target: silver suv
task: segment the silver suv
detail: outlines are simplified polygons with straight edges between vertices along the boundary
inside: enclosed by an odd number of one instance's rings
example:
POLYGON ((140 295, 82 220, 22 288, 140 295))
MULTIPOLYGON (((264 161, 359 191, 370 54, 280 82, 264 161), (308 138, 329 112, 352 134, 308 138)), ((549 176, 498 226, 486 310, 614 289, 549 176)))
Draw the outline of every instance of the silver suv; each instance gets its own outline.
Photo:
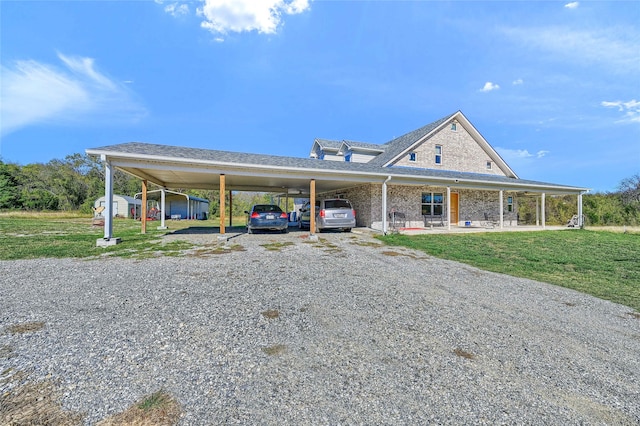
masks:
POLYGON ((340 229, 346 232, 350 232, 356 225, 356 213, 349 201, 345 199, 327 199, 320 202, 319 208, 316 212, 316 227, 319 233, 326 229, 340 229))

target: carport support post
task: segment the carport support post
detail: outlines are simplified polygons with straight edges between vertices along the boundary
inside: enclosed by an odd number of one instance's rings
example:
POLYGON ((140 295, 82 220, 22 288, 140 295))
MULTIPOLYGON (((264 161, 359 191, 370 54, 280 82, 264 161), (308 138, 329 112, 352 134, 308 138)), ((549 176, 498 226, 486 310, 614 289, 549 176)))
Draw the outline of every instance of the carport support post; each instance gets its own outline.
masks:
POLYGON ((114 173, 111 164, 107 159, 103 159, 105 166, 105 209, 104 240, 109 240, 112 238, 113 230, 113 177, 114 173))
POLYGON ((310 215, 310 234, 313 235, 315 234, 315 218, 316 214, 315 209, 315 204, 316 192, 315 179, 311 179, 310 184, 310 210, 311 208, 310 215))
POLYGON ((146 235, 147 208, 147 180, 142 180, 142 199, 141 203, 142 203, 141 226, 141 233, 146 235))
POLYGON ((504 191, 500 189, 499 194, 499 225, 500 229, 503 229, 504 221, 504 191))
POLYGON ((232 207, 233 201, 232 192, 230 189, 229 194, 229 213, 230 211, 229 220, 229 227, 232 227, 232 217, 233 217, 232 213, 233 211, 232 207))
POLYGON ((546 227, 546 214, 545 210, 546 200, 546 194, 543 192, 541 195, 541 216, 542 228, 545 229, 546 227))
POLYGON ((536 196, 536 226, 538 226, 540 225, 539 216, 539 197, 536 196))
POLYGON ((161 188, 161 208, 160 206, 161 212, 161 225, 157 228, 160 229, 167 229, 165 225, 165 216, 166 194, 166 190, 165 188, 161 188))
POLYGON ((219 206, 220 212, 220 234, 223 235, 225 234, 225 179, 225 175, 221 173, 220 178, 220 190, 219 188, 220 198, 219 206))

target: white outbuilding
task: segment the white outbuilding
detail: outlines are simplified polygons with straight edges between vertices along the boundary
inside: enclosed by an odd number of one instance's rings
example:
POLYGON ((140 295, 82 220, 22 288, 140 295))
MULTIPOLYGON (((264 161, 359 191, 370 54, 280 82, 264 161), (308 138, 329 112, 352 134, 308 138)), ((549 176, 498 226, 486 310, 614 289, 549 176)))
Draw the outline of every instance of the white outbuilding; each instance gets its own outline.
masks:
MULTIPOLYGON (((140 218, 141 212, 141 200, 129 196, 113 194, 112 216, 117 217, 132 218, 136 219, 140 218)), ((95 200, 94 206, 97 212, 99 207, 105 207, 105 195, 95 200)))

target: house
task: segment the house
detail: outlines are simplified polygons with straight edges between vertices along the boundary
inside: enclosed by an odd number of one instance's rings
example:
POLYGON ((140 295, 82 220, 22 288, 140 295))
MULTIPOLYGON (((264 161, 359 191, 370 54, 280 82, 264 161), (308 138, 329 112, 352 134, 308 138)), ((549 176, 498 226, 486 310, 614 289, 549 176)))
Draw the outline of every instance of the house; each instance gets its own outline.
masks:
MULTIPOLYGON (((141 213, 141 201, 130 196, 113 194, 113 198, 111 212, 111 217, 139 218, 141 213)), ((105 207, 106 211, 106 197, 102 196, 95 200, 94 204, 94 208, 105 207)), ((102 215, 106 215, 105 211, 102 215)))
MULTIPOLYGON (((258 191, 284 193, 295 198, 311 198, 344 197, 350 199, 357 213, 357 225, 387 232, 390 220, 400 213, 406 221, 405 226, 416 227, 477 225, 490 222, 497 227, 518 226, 518 201, 524 197, 534 197, 538 206, 537 223, 545 228, 545 196, 571 194, 577 196, 576 213, 582 218, 582 195, 589 189, 575 186, 520 179, 463 114, 458 111, 383 144, 376 144, 346 140, 338 141, 314 139, 309 158, 290 157, 133 142, 88 149, 86 154, 100 157, 105 165, 105 193, 110 195, 113 184, 113 170, 119 169, 142 179, 144 188, 149 181, 166 190, 170 188, 220 190, 220 234, 226 233, 226 193, 231 204, 233 191, 258 191)), ((111 224, 108 219, 105 223, 105 242, 112 238, 111 224)))
MULTIPOLYGON (((430 173, 435 178, 439 176, 454 177, 454 184, 467 181, 496 181, 518 183, 519 179, 516 174, 462 113, 459 111, 383 144, 316 139, 311 147, 310 157, 324 160, 365 163, 392 170, 402 168, 419 174, 430 173)), ((387 201, 390 212, 400 213, 407 226, 418 227, 450 223, 455 226, 499 220, 498 215, 502 212, 502 221, 510 226, 518 226, 517 202, 526 192, 519 189, 506 190, 506 199, 491 189, 465 188, 461 185, 430 183, 421 185, 394 185, 389 190, 387 201)), ((361 223, 378 229, 382 222, 377 214, 380 199, 378 185, 369 184, 320 195, 349 198, 355 205, 360 207, 358 216, 361 223)))

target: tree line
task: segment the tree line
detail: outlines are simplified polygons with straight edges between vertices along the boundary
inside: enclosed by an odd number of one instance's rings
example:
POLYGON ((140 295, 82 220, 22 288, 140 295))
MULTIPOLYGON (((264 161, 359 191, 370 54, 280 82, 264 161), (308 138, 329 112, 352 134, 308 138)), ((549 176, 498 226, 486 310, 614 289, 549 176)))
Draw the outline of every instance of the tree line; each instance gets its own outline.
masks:
MULTIPOLYGON (((100 160, 85 154, 68 155, 64 160, 55 159, 45 163, 30 164, 22 166, 0 160, 0 209, 7 210, 52 211, 78 211, 82 213, 91 214, 96 199, 104 195, 104 165, 100 160)), ((275 202, 273 195, 261 193, 233 193, 232 216, 242 216, 253 204, 275 202)), ((117 169, 114 173, 113 188, 114 193, 131 196, 142 191, 142 181, 117 169)), ((219 190, 194 190, 177 188, 177 190, 209 201, 209 217, 217 216, 219 208, 219 190)), ((288 209, 293 209, 293 200, 289 199, 288 209)), ((160 189, 154 185, 149 184, 149 190, 160 189)), ((228 192, 226 198, 226 206, 230 205, 228 192)), ((282 209, 286 208, 282 199, 282 209)))
MULTIPOLYGON (((55 159, 45 163, 28 164, 24 166, 0 161, 0 209, 29 210, 42 211, 46 210, 75 211, 90 214, 96 199, 104 195, 104 166, 99 159, 83 154, 76 153, 61 160, 55 159)), ((624 225, 635 226, 640 225, 640 173, 623 180, 614 192, 586 194, 583 197, 583 213, 587 225, 624 225)), ((546 197, 545 210, 547 224, 565 224, 577 211, 577 200, 575 195, 546 197)), ((234 193, 231 214, 238 217, 253 204, 274 202, 273 195, 261 193, 234 193)), ((141 191, 141 180, 116 169, 114 176, 114 193, 132 196, 141 191)), ((536 200, 531 197, 519 197, 518 202, 518 211, 521 223, 535 223, 536 200)), ((181 191, 210 201, 209 217, 217 216, 219 208, 219 190, 194 190, 185 189, 181 191)), ((281 206, 287 211, 294 209, 290 198, 288 206, 281 206)), ((152 184, 149 189, 156 189, 152 184)), ((227 207, 229 205, 227 192, 227 207)))

